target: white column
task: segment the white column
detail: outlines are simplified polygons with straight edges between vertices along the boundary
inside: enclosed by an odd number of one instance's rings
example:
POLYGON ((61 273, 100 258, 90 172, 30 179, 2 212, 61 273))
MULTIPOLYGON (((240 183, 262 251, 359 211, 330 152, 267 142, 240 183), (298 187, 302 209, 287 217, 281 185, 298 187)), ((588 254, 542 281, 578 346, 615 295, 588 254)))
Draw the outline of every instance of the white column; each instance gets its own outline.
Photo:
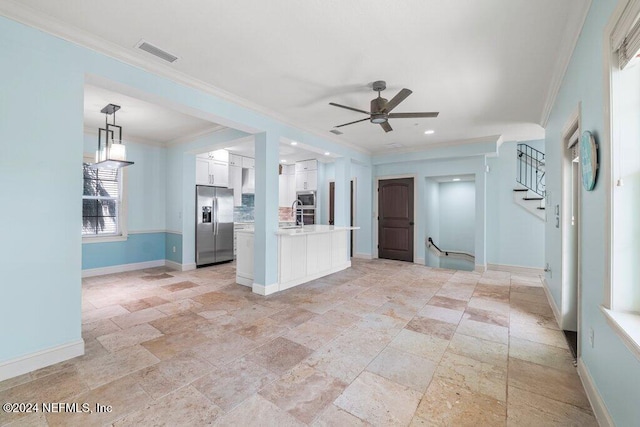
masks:
MULTIPOLYGON (((342 157, 335 160, 335 181, 334 218, 336 226, 350 226, 350 216, 351 212, 350 207, 350 184, 352 176, 351 169, 351 159, 346 157, 342 157)), ((350 251, 350 233, 347 233, 347 255, 350 251)))
POLYGON ((277 239, 275 234, 278 228, 278 194, 279 136, 272 132, 255 134, 255 209, 254 214, 255 218, 254 253, 254 278, 253 291, 262 294, 267 294, 277 286, 277 272, 278 256, 277 239))

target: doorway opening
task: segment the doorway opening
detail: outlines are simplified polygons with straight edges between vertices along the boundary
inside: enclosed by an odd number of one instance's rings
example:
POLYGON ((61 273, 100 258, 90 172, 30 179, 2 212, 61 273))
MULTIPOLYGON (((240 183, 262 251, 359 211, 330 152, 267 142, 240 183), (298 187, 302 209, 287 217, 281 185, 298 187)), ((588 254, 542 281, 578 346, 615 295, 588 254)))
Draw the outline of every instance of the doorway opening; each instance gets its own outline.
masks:
MULTIPOLYGON (((335 182, 331 181, 329 184, 329 225, 335 225, 335 182)), ((350 182, 350 226, 354 226, 354 182, 352 179, 350 182)), ((350 233, 350 257, 353 257, 354 251, 354 233, 353 229, 350 233)))
POLYGON ((411 262, 414 260, 414 178, 399 178, 397 179, 386 179, 378 181, 378 258, 388 259, 411 262))
POLYGON ((572 116, 562 135, 563 152, 562 167, 562 240, 562 285, 561 318, 560 326, 564 332, 569 346, 574 358, 579 357, 579 309, 580 279, 580 238, 579 234, 580 220, 580 198, 581 186, 579 140, 580 134, 579 110, 572 116))
POLYGON ((425 233, 427 240, 427 246, 425 256, 426 265, 436 268, 442 268, 455 270, 474 271, 475 267, 476 194, 475 175, 453 175, 426 178, 424 190, 425 203, 423 212, 425 223, 425 233))

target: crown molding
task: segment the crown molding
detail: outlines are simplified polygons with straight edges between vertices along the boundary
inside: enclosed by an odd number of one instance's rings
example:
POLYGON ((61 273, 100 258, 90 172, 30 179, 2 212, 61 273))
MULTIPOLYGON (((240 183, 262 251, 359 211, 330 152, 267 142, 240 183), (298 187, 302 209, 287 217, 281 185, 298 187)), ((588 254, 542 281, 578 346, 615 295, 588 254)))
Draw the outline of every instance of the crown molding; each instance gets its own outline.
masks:
POLYGON ((78 28, 67 24, 50 16, 12 0, 1 0, 0 5, 0 14, 10 19, 45 32, 58 38, 89 49, 148 72, 225 100, 273 119, 281 123, 303 131, 323 139, 367 155, 372 155, 371 151, 349 142, 339 140, 328 131, 324 132, 295 123, 283 116, 272 111, 267 108, 207 83, 159 62, 152 58, 139 56, 117 44, 110 42, 78 28))
POLYGON ((227 127, 221 125, 217 125, 207 129, 194 132, 181 137, 170 140, 165 143, 165 146, 170 147, 191 142, 197 139, 207 135, 227 129, 227 127))
POLYGON ((570 15, 570 20, 566 26, 566 30, 560 44, 558 58, 555 65, 552 79, 550 83, 542 113, 540 119, 540 125, 544 128, 546 128, 550 115, 558 95, 576 46, 580 36, 592 2, 591 0, 585 0, 583 9, 575 13, 570 15))

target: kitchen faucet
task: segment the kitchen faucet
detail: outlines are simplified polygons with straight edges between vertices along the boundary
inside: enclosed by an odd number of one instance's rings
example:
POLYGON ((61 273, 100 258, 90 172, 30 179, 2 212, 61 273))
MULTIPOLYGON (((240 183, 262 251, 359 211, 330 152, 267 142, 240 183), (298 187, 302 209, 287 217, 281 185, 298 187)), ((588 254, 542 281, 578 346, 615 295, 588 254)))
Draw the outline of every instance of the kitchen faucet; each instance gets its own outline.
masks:
POLYGON ((300 226, 304 225, 304 205, 303 205, 301 200, 300 199, 296 199, 292 204, 292 209, 296 219, 296 226, 300 226), (299 209, 300 211, 300 221, 298 221, 297 210, 299 209), (298 206, 303 206, 302 208, 298 208, 298 206))

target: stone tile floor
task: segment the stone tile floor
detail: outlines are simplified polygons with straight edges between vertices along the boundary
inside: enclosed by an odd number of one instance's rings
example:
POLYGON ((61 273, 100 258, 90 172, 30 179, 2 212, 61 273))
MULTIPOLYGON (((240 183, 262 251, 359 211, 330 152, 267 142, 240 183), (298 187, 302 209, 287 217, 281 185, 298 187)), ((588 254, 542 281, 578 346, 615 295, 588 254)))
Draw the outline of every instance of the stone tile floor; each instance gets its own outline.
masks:
POLYGON ((0 402, 60 402, 111 405, 111 412, 84 414, 59 413, 19 415, 0 413, 0 425, 45 425, 56 426, 127 425, 330 426, 373 425, 486 426, 597 426, 561 330, 557 328, 538 277, 490 271, 483 274, 437 269, 388 260, 354 261, 352 268, 273 296, 263 297, 251 293, 249 288, 235 284, 235 267, 231 263, 187 272, 176 272, 163 268, 90 278, 83 280, 83 333, 86 355, 0 383, 0 402))

